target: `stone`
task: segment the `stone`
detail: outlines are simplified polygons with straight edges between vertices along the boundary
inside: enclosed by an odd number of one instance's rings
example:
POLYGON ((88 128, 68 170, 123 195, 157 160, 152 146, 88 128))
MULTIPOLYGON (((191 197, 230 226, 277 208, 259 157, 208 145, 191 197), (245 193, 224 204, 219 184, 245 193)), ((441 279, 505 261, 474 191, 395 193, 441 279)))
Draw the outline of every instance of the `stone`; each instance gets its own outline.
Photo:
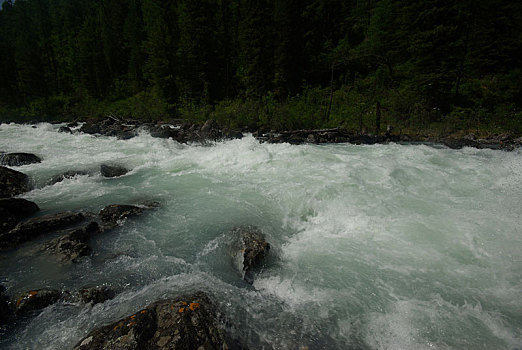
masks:
POLYGON ((17 314, 24 314, 33 311, 39 310, 44 308, 55 303, 60 299, 62 294, 60 291, 51 289, 40 289, 36 290, 32 290, 24 293, 19 296, 16 301, 15 308, 17 314))
POLYGON ((121 166, 116 165, 112 165, 102 164, 100 167, 100 169, 102 176, 107 177, 117 177, 122 176, 129 172, 130 171, 121 166))
POLYGON ((13 316, 13 311, 9 301, 9 297, 8 296, 4 294, 6 289, 3 285, 0 285, 0 327, 8 323, 12 320, 13 316))
POLYGON ((69 227, 79 223, 84 220, 84 215, 80 213, 64 212, 62 213, 47 215, 34 218, 18 223, 16 227, 7 232, 0 234, 0 250, 12 248, 17 246, 25 242, 35 239, 41 235, 69 227))
POLYGON ((254 274, 257 269, 262 266, 267 255, 270 249, 270 244, 266 241, 264 236, 260 230, 254 227, 240 227, 233 230, 233 233, 236 237, 237 242, 235 246, 235 256, 236 260, 239 264, 238 268, 243 275, 244 280, 249 283, 252 284, 254 280, 254 274))
POLYGON ((6 232, 10 230, 15 227, 17 223, 23 219, 28 217, 40 210, 38 206, 33 202, 24 199, 18 198, 9 198, 5 199, 0 199, 0 233, 6 232))
POLYGON ((94 221, 83 227, 70 230, 64 234, 57 238, 52 240, 44 245, 43 250, 48 251, 59 258, 63 262, 77 262, 79 258, 86 256, 91 254, 92 250, 88 243, 92 235, 100 230, 98 223, 94 221))
POLYGON ((0 164, 10 166, 19 166, 28 164, 39 163, 41 162, 41 158, 33 154, 27 153, 9 153, 1 156, 0 160, 0 164))
POLYGON ((54 176, 45 184, 48 186, 55 184, 64 180, 65 179, 71 179, 76 177, 79 176, 89 175, 88 173, 84 171, 79 171, 71 170, 54 176))
POLYGON ((90 303, 95 304, 102 303, 106 301, 114 298, 116 294, 114 290, 107 286, 101 285, 102 286, 87 287, 81 288, 76 294, 77 298, 83 303, 90 303))
POLYGON ((29 191, 29 180, 26 174, 1 166, 0 167, 0 198, 7 198, 15 196, 23 193, 29 191))
POLYGON ((100 211, 99 215, 103 222, 107 223, 118 224, 118 222, 126 218, 139 215, 143 212, 144 208, 131 205, 127 205, 113 204, 114 205, 109 205, 105 207, 100 211))
POLYGON ((58 131, 58 132, 63 133, 71 133, 72 135, 72 131, 69 127, 65 126, 63 126, 59 128, 58 131))
POLYGON ((131 350, 146 349, 155 350, 178 349, 182 350, 205 349, 229 349, 224 332, 216 320, 216 313, 207 295, 201 292, 192 295, 173 299, 161 300, 150 305, 134 314, 115 322, 92 331, 76 344, 74 350, 123 349, 131 350))

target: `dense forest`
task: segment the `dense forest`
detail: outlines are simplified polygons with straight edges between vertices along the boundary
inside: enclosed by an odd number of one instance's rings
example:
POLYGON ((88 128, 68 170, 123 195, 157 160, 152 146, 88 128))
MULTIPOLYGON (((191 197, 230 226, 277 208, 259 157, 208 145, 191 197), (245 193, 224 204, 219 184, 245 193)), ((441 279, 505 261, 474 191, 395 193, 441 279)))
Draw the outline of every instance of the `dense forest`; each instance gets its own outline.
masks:
POLYGON ((185 0, 172 1, 152 0, 6 0, 0 12, 0 118, 4 120, 57 120, 113 115, 147 120, 181 118, 197 121, 213 118, 228 126, 279 129, 312 128, 339 126, 366 132, 383 132, 387 123, 403 129, 452 131, 477 129, 522 132, 522 2, 507 0, 185 0), (376 117, 383 121, 376 131, 376 117))

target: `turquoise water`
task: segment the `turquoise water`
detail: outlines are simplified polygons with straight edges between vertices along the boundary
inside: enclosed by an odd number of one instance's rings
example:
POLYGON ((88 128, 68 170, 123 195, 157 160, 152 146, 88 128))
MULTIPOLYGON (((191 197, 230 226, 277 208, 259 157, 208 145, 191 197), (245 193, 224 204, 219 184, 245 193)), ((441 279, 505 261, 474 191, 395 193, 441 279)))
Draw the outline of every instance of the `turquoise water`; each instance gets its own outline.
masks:
POLYGON ((252 137, 206 145, 181 145, 171 140, 153 138, 145 132, 130 140, 58 133, 57 126, 42 123, 36 127, 0 124, 0 151, 36 153, 44 162, 14 168, 30 175, 36 189, 21 196, 37 203, 45 214, 68 210, 97 211, 109 203, 132 204, 150 200, 160 201, 162 207, 134 220, 128 220, 122 228, 96 237, 93 243, 94 255, 78 264, 62 266, 38 250, 35 243, 23 246, 16 253, 0 254, 0 283, 8 287, 9 294, 45 287, 72 290, 83 286, 106 283, 121 290, 114 300, 92 306, 60 302, 47 308, 35 318, 20 323, 15 331, 1 336, 0 347, 19 349, 69 349, 91 329, 117 320, 158 299, 203 289, 212 296, 227 331, 252 349, 522 349, 522 151, 507 152, 466 148, 460 151, 419 145, 315 145, 261 144, 252 137), (230 229, 240 225, 257 225, 273 247, 266 268, 259 273, 252 287, 241 280, 230 255, 230 229), (101 162, 115 162, 133 170, 122 178, 106 179, 98 175, 101 162), (49 177, 68 170, 89 170, 93 175, 68 179, 52 186, 44 186, 49 177))

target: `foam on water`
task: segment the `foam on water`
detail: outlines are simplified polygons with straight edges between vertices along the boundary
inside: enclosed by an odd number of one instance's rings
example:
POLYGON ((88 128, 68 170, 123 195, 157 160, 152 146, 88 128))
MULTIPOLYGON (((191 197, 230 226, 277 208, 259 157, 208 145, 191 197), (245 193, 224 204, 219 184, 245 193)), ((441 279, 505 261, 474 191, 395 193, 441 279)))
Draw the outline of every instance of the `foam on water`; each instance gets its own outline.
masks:
POLYGON ((506 152, 465 148, 460 151, 417 145, 315 145, 261 144, 252 137, 206 145, 181 145, 173 141, 153 138, 145 132, 130 140, 58 133, 56 125, 40 124, 36 127, 0 124, 0 151, 36 153, 44 162, 15 168, 30 175, 36 188, 22 196, 38 203, 43 214, 67 210, 96 211, 111 203, 137 203, 152 199, 160 202, 162 207, 140 218, 126 221, 123 227, 95 238, 92 244, 95 255, 72 266, 62 266, 39 252, 37 242, 0 256, 0 281, 11 295, 37 287, 72 289, 107 282, 121 291, 115 299, 95 306, 59 303, 45 309, 37 318, 25 320, 0 337, 0 347, 14 348, 68 349, 91 329, 127 315, 157 299, 203 289, 212 296, 229 332, 250 348, 369 349, 522 349, 522 233, 520 228, 522 193, 522 151, 506 152), (266 267, 259 273, 252 287, 244 282, 234 263, 230 230, 237 225, 255 225, 262 229, 273 248, 266 267), (99 175, 99 163, 118 163, 133 170, 127 175, 109 180, 99 175), (91 173, 45 187, 48 178, 68 170, 84 170, 91 173))

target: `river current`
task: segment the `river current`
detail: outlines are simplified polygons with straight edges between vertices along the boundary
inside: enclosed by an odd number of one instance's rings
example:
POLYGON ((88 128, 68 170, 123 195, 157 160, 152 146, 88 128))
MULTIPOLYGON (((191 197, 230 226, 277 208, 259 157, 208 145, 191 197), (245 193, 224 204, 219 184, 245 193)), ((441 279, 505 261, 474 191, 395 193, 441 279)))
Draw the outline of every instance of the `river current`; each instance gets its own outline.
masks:
POLYGON ((44 160, 40 163, 13 168, 30 175, 35 189, 21 196, 39 204, 41 215, 69 210, 96 212, 108 204, 136 204, 148 200, 158 201, 162 206, 135 219, 129 219, 119 228, 96 237, 92 243, 93 255, 71 265, 62 265, 37 252, 36 243, 26 244, 14 252, 0 253, 0 281, 11 295, 42 287, 69 290, 106 283, 120 291, 114 299, 93 306, 60 301, 33 317, 22 321, 8 333, 0 334, 0 349, 69 349, 92 329, 120 319, 157 300, 201 290, 209 293, 229 334, 251 349, 522 349, 522 150, 508 152, 467 148, 456 150, 425 145, 297 145, 261 143, 249 135, 242 139, 201 145, 183 145, 170 140, 153 138, 145 131, 131 140, 56 132, 59 126, 42 123, 33 128, 28 125, 0 124, 0 152, 33 152, 44 160), (265 268, 257 274, 252 286, 243 281, 230 256, 230 230, 240 225, 253 225, 262 230, 272 247, 265 268), (100 163, 116 163, 133 170, 119 178, 103 178, 99 173, 100 163), (46 186, 49 177, 70 170, 85 170, 93 173, 46 186))

